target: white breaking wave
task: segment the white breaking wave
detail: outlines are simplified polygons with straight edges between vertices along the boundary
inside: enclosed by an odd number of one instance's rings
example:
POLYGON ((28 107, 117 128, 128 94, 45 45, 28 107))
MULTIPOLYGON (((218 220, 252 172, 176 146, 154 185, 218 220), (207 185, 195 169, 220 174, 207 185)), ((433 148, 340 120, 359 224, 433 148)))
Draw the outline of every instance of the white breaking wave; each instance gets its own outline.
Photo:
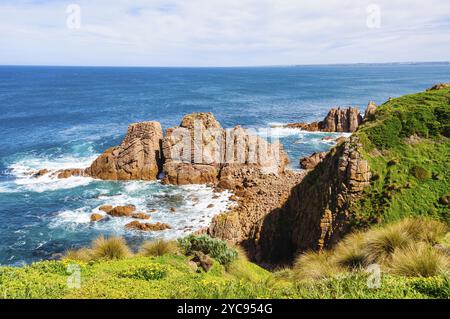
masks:
MULTIPOLYGON (((86 177, 78 177, 74 176, 66 179, 59 179, 52 174, 59 170, 74 168, 87 168, 98 155, 91 155, 93 156, 83 157, 63 156, 50 159, 46 157, 26 157, 10 165, 8 169, 12 175, 16 177, 14 181, 15 186, 20 190, 24 190, 37 192, 52 191, 60 189, 68 189, 89 184, 94 179, 86 177), (42 169, 46 169, 50 172, 42 176, 34 177, 33 174, 42 169)), ((11 189, 9 186, 7 189, 11 189)))
POLYGON ((152 238, 164 238, 169 239, 178 238, 209 226, 213 217, 230 208, 234 203, 229 200, 230 192, 226 191, 215 194, 212 188, 206 186, 194 185, 174 187, 167 193, 162 194, 165 190, 163 185, 154 185, 156 182, 126 182, 125 188, 132 192, 113 195, 102 195, 97 198, 96 207, 88 206, 73 210, 64 210, 57 213, 50 224, 50 228, 62 228, 68 231, 75 231, 85 228, 92 228, 104 233, 112 233, 118 235, 123 235, 127 233, 137 232, 125 229, 126 224, 137 220, 126 217, 110 217, 98 209, 102 205, 122 206, 131 204, 136 206, 136 212, 144 212, 152 217, 148 220, 138 220, 145 223, 154 223, 158 222, 170 224, 171 229, 154 232, 138 232, 142 236, 152 238), (172 206, 165 200, 160 198, 159 195, 174 196, 179 196, 183 199, 181 204, 172 206), (105 216, 104 220, 94 223, 90 223, 90 217, 93 212, 105 216), (157 187, 151 194, 148 189, 152 184, 157 187), (151 213, 152 207, 158 212, 151 213), (170 211, 172 207, 176 208, 175 212, 170 211), (155 205, 149 208, 149 202, 155 205), (213 207, 209 207, 212 203, 213 207))

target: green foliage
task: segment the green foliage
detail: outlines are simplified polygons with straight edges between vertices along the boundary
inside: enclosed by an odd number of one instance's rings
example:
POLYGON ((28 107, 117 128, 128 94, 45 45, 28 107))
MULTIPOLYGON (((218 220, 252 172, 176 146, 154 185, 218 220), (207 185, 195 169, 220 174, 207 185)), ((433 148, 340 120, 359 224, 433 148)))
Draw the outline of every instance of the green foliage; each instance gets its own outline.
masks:
POLYGON ((185 253, 189 255, 196 251, 200 251, 211 256, 223 265, 229 264, 231 262, 236 259, 238 254, 236 250, 227 246, 225 242, 218 239, 212 238, 206 235, 202 235, 198 236, 194 235, 189 235, 189 236, 179 239, 180 246, 184 249, 185 253))
POLYGON ((450 277, 434 277, 432 278, 419 278, 412 280, 412 287, 419 292, 429 296, 433 298, 446 299, 450 299, 450 277))
POLYGON ((419 180, 423 181, 431 178, 431 173, 426 169, 420 166, 413 166, 410 171, 413 176, 419 180))
POLYGON ((396 221, 406 217, 421 216, 426 216, 443 221, 450 226, 450 209, 440 199, 447 194, 450 187, 450 156, 450 142, 449 138, 450 116, 450 88, 404 96, 385 103, 377 109, 374 120, 363 124, 355 134, 363 144, 363 156, 369 162, 369 166, 373 176, 370 187, 366 188, 364 195, 351 207, 354 217, 353 225, 359 227, 365 227, 371 224, 396 221))
POLYGON ((143 280, 159 280, 165 277, 167 273, 167 269, 161 265, 157 264, 151 264, 144 267, 135 267, 126 270, 119 273, 119 277, 124 278, 129 278, 143 280))

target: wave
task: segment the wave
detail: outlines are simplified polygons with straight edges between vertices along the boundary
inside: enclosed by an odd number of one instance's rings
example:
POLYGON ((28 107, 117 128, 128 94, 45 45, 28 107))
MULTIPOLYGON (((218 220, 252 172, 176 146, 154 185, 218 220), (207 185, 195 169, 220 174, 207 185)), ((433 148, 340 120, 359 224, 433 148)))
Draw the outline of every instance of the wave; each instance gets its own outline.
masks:
POLYGON ((18 159, 7 167, 9 174, 15 177, 14 184, 9 183, 0 187, 0 192, 29 191, 37 192, 52 191, 60 189, 67 189, 81 186, 89 184, 94 179, 87 177, 72 177, 65 179, 59 179, 53 174, 59 170, 73 168, 84 168, 89 166, 98 155, 93 155, 81 157, 75 157, 71 155, 60 156, 55 158, 51 158, 47 156, 32 156, 28 155, 18 159), (48 173, 42 176, 34 177, 33 174, 37 171, 43 169, 47 169, 48 173))
POLYGON ((234 203, 229 200, 230 192, 226 191, 215 194, 212 188, 198 185, 180 186, 165 186, 157 182, 137 182, 125 182, 124 189, 130 191, 113 195, 106 194, 98 197, 94 202, 95 206, 89 205, 73 210, 64 210, 57 212, 49 226, 51 228, 61 228, 67 231, 75 232, 90 228, 99 232, 120 235, 132 234, 136 232, 124 229, 126 224, 137 219, 125 217, 110 217, 98 209, 101 205, 106 205, 118 206, 134 204, 137 212, 143 212, 151 216, 151 219, 142 221, 152 223, 159 222, 168 224, 173 228, 160 232, 138 233, 142 236, 152 238, 177 238, 209 226, 213 217, 231 207, 234 203), (106 217, 102 222, 90 223, 90 216, 94 213, 100 214, 106 217), (156 213, 150 213, 151 209, 157 209, 156 213), (172 198, 178 198, 178 202, 174 203, 172 198), (172 207, 176 208, 175 212, 171 211, 172 207))

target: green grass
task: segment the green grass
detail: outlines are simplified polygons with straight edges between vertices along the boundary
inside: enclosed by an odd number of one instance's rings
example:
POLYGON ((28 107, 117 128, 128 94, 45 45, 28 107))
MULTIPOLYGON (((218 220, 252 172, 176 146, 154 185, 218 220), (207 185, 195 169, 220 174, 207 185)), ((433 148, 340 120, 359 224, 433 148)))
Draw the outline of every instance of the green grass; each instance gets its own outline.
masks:
POLYGON ((347 273, 334 278, 296 282, 286 278, 291 270, 285 270, 282 276, 277 276, 241 259, 238 267, 228 271, 225 267, 216 262, 210 272, 195 272, 188 266, 188 257, 173 255, 165 255, 158 257, 133 257, 121 260, 100 261, 86 264, 80 264, 81 274, 81 288, 68 288, 67 283, 70 274, 65 271, 72 261, 42 262, 20 268, 4 267, 0 268, 0 298, 7 298, 132 298, 305 298, 449 298, 449 284, 444 277, 420 278, 408 278, 390 275, 383 275, 380 289, 372 289, 367 286, 368 275, 363 272, 347 273), (248 273, 250 277, 241 274, 248 273))
POLYGON ((446 223, 450 226, 450 207, 441 203, 439 199, 449 194, 450 186, 450 142, 449 138, 450 118, 450 88, 441 90, 404 96, 387 102, 378 108, 373 120, 364 124, 355 134, 359 137, 363 144, 364 157, 369 161, 369 165, 374 177, 370 188, 367 188, 363 197, 352 209, 355 215, 355 226, 366 226, 372 223, 389 222, 412 216, 428 216, 446 223))

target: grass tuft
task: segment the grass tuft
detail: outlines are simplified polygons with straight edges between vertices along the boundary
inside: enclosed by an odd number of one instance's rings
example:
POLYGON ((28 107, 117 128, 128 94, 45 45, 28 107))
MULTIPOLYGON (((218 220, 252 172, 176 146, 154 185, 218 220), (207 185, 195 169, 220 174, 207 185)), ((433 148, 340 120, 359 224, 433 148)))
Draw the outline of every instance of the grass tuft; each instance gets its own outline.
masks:
POLYGON ((405 248, 396 249, 392 255, 392 257, 389 268, 392 273, 403 276, 414 277, 432 277, 440 275, 448 275, 450 265, 449 258, 438 251, 426 243, 421 242, 413 244, 405 248))
POLYGON ((127 245, 125 241, 122 237, 114 237, 106 238, 102 236, 93 241, 91 251, 92 249, 92 255, 95 260, 101 259, 114 260, 124 259, 133 256, 127 245))
POLYGON ((293 277, 296 281, 309 280, 317 280, 321 279, 334 277, 343 272, 343 269, 333 261, 329 252, 308 252, 301 255, 297 260, 294 265, 293 270, 293 277))
POLYGON ((140 255, 148 257, 155 256, 162 256, 168 254, 177 254, 180 250, 178 245, 176 241, 156 240, 157 241, 152 241, 144 243, 141 247, 140 250, 140 255))

